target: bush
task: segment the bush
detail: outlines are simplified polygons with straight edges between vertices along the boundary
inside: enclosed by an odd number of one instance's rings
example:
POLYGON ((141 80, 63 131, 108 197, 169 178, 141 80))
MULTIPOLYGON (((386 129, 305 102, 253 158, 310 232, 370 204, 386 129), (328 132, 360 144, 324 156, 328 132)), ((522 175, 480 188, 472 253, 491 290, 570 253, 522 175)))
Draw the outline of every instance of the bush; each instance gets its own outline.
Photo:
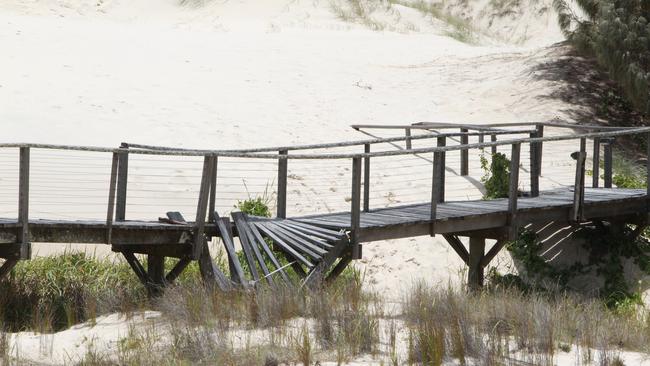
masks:
POLYGON ((482 154, 480 158, 481 167, 484 171, 484 175, 481 179, 485 186, 486 192, 483 198, 486 199, 507 198, 509 194, 510 164, 510 160, 502 153, 496 153, 491 155, 491 161, 489 164, 487 159, 482 154))
POLYGON ((568 0, 554 0, 554 5, 559 15, 559 24, 568 39, 578 50, 587 55, 595 56, 601 66, 609 72, 613 80, 621 86, 627 97, 638 110, 646 115, 650 113, 650 25, 648 21, 650 17, 650 2, 643 0, 576 0, 577 4, 585 14, 582 18, 575 14, 569 6, 568 0))

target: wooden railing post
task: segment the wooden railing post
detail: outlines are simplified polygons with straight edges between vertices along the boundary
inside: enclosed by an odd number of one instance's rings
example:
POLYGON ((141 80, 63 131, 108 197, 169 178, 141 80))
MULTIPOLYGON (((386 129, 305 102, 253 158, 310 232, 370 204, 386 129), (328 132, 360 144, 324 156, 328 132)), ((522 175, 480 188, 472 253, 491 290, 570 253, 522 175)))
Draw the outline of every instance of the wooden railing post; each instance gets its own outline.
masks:
MULTIPOLYGON (((129 155, 128 151, 119 152, 118 165, 117 188, 115 219, 115 221, 124 221, 125 219, 128 178, 128 169, 129 155)), ((128 149, 129 147, 127 143, 122 143, 120 147, 123 149, 128 149)))
POLYGON ((586 159, 586 140, 582 137, 580 145, 580 151, 572 154, 572 156, 576 161, 576 167, 574 191, 573 207, 570 220, 574 222, 579 222, 583 220, 584 192, 585 163, 586 159))
POLYGON ((647 193, 646 191, 647 199, 647 212, 650 212, 650 133, 647 133, 646 136, 647 151, 646 154, 646 171, 647 177, 646 176, 647 193))
MULTIPOLYGON (((364 176, 363 180, 364 184, 364 190, 363 209, 364 213, 369 211, 370 189, 370 157, 366 156, 364 159, 364 176)), ((366 154, 370 153, 370 144, 366 143, 364 146, 364 151, 366 154)))
MULTIPOLYGON (((287 190, 288 166, 288 159, 284 158, 280 158, 278 161, 278 182, 277 205, 277 211, 276 216, 279 218, 286 218, 287 190)), ((278 155, 288 155, 288 150, 280 150, 278 155)))
POLYGON ((21 229, 19 232, 17 240, 20 245, 20 251, 19 255, 20 259, 29 259, 31 256, 31 247, 29 227, 29 200, 30 178, 30 147, 20 147, 19 166, 19 205, 18 216, 21 229))
POLYGON ((119 165, 119 153, 113 153, 110 177, 109 188, 108 203, 106 224, 107 226, 107 230, 106 243, 111 245, 112 239, 112 227, 114 219, 115 211, 115 201, 117 181, 117 173, 119 165))
POLYGON ((213 168, 211 177, 210 182, 210 195, 209 199, 208 220, 210 222, 215 222, 216 198, 217 175, 218 161, 218 156, 213 156, 213 168))
POLYGON ((410 128, 406 128, 405 131, 405 135, 406 139, 405 140, 406 148, 407 150, 411 150, 412 148, 411 129, 410 128))
POLYGON ((209 195, 210 193, 211 179, 213 175, 214 165, 215 167, 214 160, 217 158, 213 156, 205 156, 203 165, 201 183, 199 191, 199 195, 196 214, 194 239, 193 248, 193 259, 199 259, 203 251, 203 246, 205 242, 204 233, 206 217, 206 212, 208 208, 209 195))
MULTIPOLYGON (((498 152, 497 147, 496 145, 495 145, 491 147, 491 154, 494 155, 498 152)), ((497 141, 497 137, 496 134, 491 134, 490 136, 490 140, 491 142, 495 142, 497 141)))
POLYGON ((593 151, 592 174, 592 188, 599 188, 600 170, 600 138, 597 137, 593 139, 593 151))
POLYGON ((520 142, 512 144, 510 172, 508 204, 509 218, 509 228, 508 235, 510 240, 515 240, 517 236, 517 207, 518 193, 519 175, 520 153, 520 142))
MULTIPOLYGON (((438 180, 434 183, 439 185, 438 194, 437 198, 437 202, 444 202, 445 198, 445 176, 446 156, 446 152, 441 150, 440 155, 440 160, 438 166, 438 180)), ((446 137, 442 136, 437 138, 437 147, 446 147, 446 137)), ((435 170, 435 163, 434 168, 435 170)))
MULTIPOLYGON (((537 143, 529 143, 530 153, 530 193, 531 197, 539 197, 539 175, 537 171, 538 167, 537 161, 538 157, 538 147, 537 143)), ((530 138, 536 138, 536 132, 530 133, 530 138)))
MULTIPOLYGON (((536 148, 535 147, 536 153, 536 159, 537 167, 536 171, 540 177, 542 173, 542 166, 543 146, 543 142, 538 142, 536 148)), ((543 138, 544 136, 544 125, 542 124, 537 124, 536 127, 536 137, 539 138, 543 138)))
POLYGON ((437 217, 437 205, 441 200, 444 188, 444 177, 442 174, 444 171, 444 166, 443 162, 444 158, 444 152, 434 152, 433 156, 432 181, 430 215, 431 224, 430 225, 430 235, 435 237, 435 221, 437 217))
POLYGON ((350 225, 351 231, 352 259, 362 259, 362 248, 359 242, 359 231, 360 227, 361 203, 361 169, 362 169, 360 157, 354 157, 352 163, 352 168, 351 211, 351 221, 350 225))
POLYGON ((613 170, 612 163, 613 165, 612 156, 612 150, 613 140, 614 139, 610 138, 602 141, 604 144, 604 188, 612 188, 612 180, 613 170))
MULTIPOLYGON (((467 176, 468 174, 468 153, 469 153, 468 149, 463 149, 462 151, 461 149, 460 164, 460 172, 461 176, 467 176)), ((468 143, 468 129, 462 128, 460 130, 461 134, 460 139, 460 144, 463 145, 467 145, 468 143)))

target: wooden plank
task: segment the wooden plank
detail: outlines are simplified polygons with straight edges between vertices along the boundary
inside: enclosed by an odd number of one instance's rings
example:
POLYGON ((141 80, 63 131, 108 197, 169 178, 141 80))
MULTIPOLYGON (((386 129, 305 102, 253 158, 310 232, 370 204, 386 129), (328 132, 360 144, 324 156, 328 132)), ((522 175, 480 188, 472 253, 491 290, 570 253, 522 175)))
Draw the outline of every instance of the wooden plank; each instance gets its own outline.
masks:
POLYGON ((488 266, 489 264, 494 258, 508 242, 507 240, 498 240, 481 260, 481 267, 484 268, 488 266))
MULTIPOLYGON (((439 171, 439 180, 437 181, 440 186, 438 202, 445 202, 445 184, 446 178, 445 180, 446 168, 446 152, 442 150, 441 154, 440 163, 438 167, 439 171)), ((437 147, 446 147, 446 137, 437 137, 437 147)))
POLYGON ((469 265, 469 254, 463 243, 459 240, 457 236, 450 234, 443 234, 443 236, 452 248, 456 252, 466 265, 469 265))
POLYGON ((613 167, 612 156, 612 148, 613 140, 609 139, 605 141, 601 139, 601 142, 604 142, 604 188, 612 188, 612 177, 613 173, 612 171, 613 167))
MULTIPOLYGON (((279 218, 286 218, 287 190, 288 168, 288 159, 284 158, 280 158, 278 161, 278 182, 277 205, 277 211, 276 216, 279 218)), ((278 155, 287 155, 289 151, 285 150, 280 150, 278 155)))
POLYGON ((362 259, 362 248, 358 238, 358 232, 361 227, 360 222, 361 217, 360 212, 360 207, 361 173, 361 158, 357 157, 352 159, 352 172, 351 205, 350 228, 351 228, 350 237, 352 248, 352 259, 362 259))
MULTIPOLYGON (((315 238, 304 232, 300 230, 300 227, 291 226, 285 222, 275 221, 274 223, 278 226, 297 237, 302 241, 307 242, 316 247, 325 250, 329 250, 334 246, 329 243, 321 239, 315 238)), ((339 239, 335 238, 331 241, 338 241, 339 239)))
MULTIPOLYGON (((536 156, 537 168, 536 170, 540 177, 542 174, 542 166, 543 146, 543 142, 538 142, 536 148, 536 156)), ((544 124, 536 124, 536 137, 541 138, 545 137, 544 136, 544 124)))
POLYGON ((407 150, 411 150, 412 149, 411 132, 411 128, 405 128, 405 145, 407 150))
POLYGON ((352 261, 352 257, 349 255, 342 257, 336 265, 330 272, 327 276, 325 282, 330 283, 338 278, 338 277, 352 261))
MULTIPOLYGON (((211 182, 214 166, 214 156, 205 156, 203 165, 202 176, 199 192, 199 196, 197 206, 195 225, 193 257, 194 259, 198 259, 201 255, 203 242, 204 242, 204 230, 206 218, 206 213, 208 206, 211 182)), ((219 217, 215 216, 213 217, 216 219, 219 217)))
POLYGON ((276 270, 281 276, 283 280, 287 285, 291 283, 289 278, 274 254, 270 249, 266 242, 258 230, 256 225, 246 219, 248 228, 249 228, 252 235, 251 240, 257 241, 257 244, 261 246, 263 250, 276 268, 276 270))
MULTIPOLYGON (((369 212, 370 190, 370 157, 365 156, 364 158, 364 173, 363 177, 364 187, 363 212, 369 212)), ((370 153, 370 144, 364 144, 364 153, 370 153)))
POLYGON ((593 139, 593 149, 592 172, 592 187, 595 188, 599 187, 600 171, 600 138, 597 137, 593 139))
POLYGON ((574 222, 581 222, 584 218, 583 212, 584 204, 584 179, 585 175, 586 149, 585 139, 581 139, 581 150, 578 152, 571 155, 576 159, 576 168, 575 175, 574 192, 572 210, 570 220, 574 222))
POLYGON ((509 222, 510 229, 509 238, 513 241, 516 237, 518 228, 517 225, 517 204, 518 194, 519 174, 520 152, 520 143, 512 144, 510 169, 509 192, 508 202, 509 222))
POLYGON ((294 234, 286 230, 273 221, 268 221, 268 222, 261 223, 271 230, 277 235, 282 238, 286 242, 290 244, 293 248, 303 253, 308 255, 314 259, 318 260, 322 258, 322 256, 326 254, 327 250, 324 249, 302 240, 294 234))
MULTIPOLYGON (((460 151, 460 176, 467 176, 469 171, 468 158, 468 149, 464 149, 460 151)), ((460 145, 468 145, 468 135, 465 134, 468 133, 468 129, 464 128, 461 128, 460 131, 462 134, 460 137, 460 145)))
POLYGON ((4 277, 8 275, 18 262, 18 260, 14 259, 6 259, 0 268, 0 279, 1 281, 4 277))
POLYGON ((192 261, 190 257, 184 257, 179 259, 179 260, 165 277, 165 281, 169 283, 173 283, 180 275, 192 261))
POLYGON ((322 284, 323 277, 327 271, 341 254, 344 250, 349 248, 349 243, 347 239, 339 241, 336 246, 325 255, 318 265, 311 270, 303 282, 303 284, 312 287, 318 284, 322 284))
POLYGON ((109 189, 109 193, 107 215, 106 223, 107 227, 107 232, 106 243, 111 245, 112 235, 112 227, 115 211, 115 200, 117 180, 117 173, 119 157, 118 153, 113 153, 111 172, 110 178, 109 189))
MULTIPOLYGON (((245 225, 242 220, 241 214, 243 215, 240 211, 232 214, 236 226, 238 231, 238 235, 245 259, 247 263, 253 279, 256 283, 260 281, 260 276, 255 263, 255 259, 252 246, 253 246, 249 241, 245 225)), ((262 263, 264 262, 262 259, 262 263)), ((268 272, 264 274, 268 274, 268 272)))
MULTIPOLYGON (((537 172, 538 166, 537 162, 538 158, 538 146, 535 142, 531 144, 529 144, 530 154, 530 160, 529 164, 530 168, 530 187, 531 185, 530 193, 531 197, 539 197, 539 173, 537 172)), ((537 137, 535 133, 531 133, 529 137, 533 138, 537 137)))
POLYGON ((223 243, 229 258, 233 270, 231 276, 235 282, 241 284, 245 288, 249 287, 243 270, 240 263, 234 246, 232 234, 230 233, 229 226, 231 225, 226 225, 222 219, 221 221, 217 212, 215 212, 216 223, 223 243))
POLYGON ((152 282, 144 268, 140 262, 131 251, 123 251, 122 253, 125 258, 132 269, 140 280, 142 284, 147 285, 152 282))
POLYGON ((213 156, 213 167, 211 176, 210 181, 210 192, 208 212, 208 221, 213 222, 215 221, 214 212, 216 212, 215 205, 216 207, 216 192, 217 182, 218 160, 218 156, 213 156))
POLYGON ((471 236, 469 244, 469 260, 468 283, 469 290, 479 290, 483 286, 484 274, 483 267, 480 265, 484 256, 485 244, 485 239, 483 238, 471 236))
POLYGON ((444 178, 442 175, 444 169, 443 162, 443 152, 435 152, 433 159, 433 169, 432 184, 430 208, 430 214, 429 218, 431 222, 430 229, 430 235, 433 236, 435 235, 435 222, 437 218, 437 208, 438 204, 441 200, 442 191, 444 187, 444 178))
POLYGON ((232 290, 233 284, 219 268, 215 265, 210 253, 207 242, 205 240, 202 253, 198 260, 201 274, 204 283, 210 286, 216 284, 222 292, 232 290))
POLYGON ((314 265, 301 254, 296 251, 292 246, 274 232, 267 227, 261 222, 254 222, 255 227, 266 235, 278 245, 282 250, 288 254, 297 261, 302 263, 311 269, 314 265))
MULTIPOLYGON (((117 197, 115 217, 115 221, 124 221, 125 219, 128 184, 128 171, 129 155, 128 151, 119 152, 118 174, 117 193, 117 197)), ((122 143, 120 148, 128 149, 128 144, 122 143)))
POLYGON ((261 269, 265 279, 269 285, 274 285, 270 270, 269 270, 252 233, 243 213, 239 212, 234 212, 232 216, 239 233, 240 240, 244 240, 247 244, 252 250, 255 257, 261 269))
POLYGON ((320 237, 327 240, 334 240, 338 239, 341 235, 340 231, 336 231, 324 228, 299 221, 293 220, 286 220, 285 223, 291 225, 298 226, 307 230, 310 231, 310 235, 319 236, 318 234, 322 234, 320 237))
POLYGON ((31 245, 29 223, 29 200, 30 178, 30 148, 25 147, 21 147, 19 155, 19 207, 18 218, 22 228, 18 234, 17 241, 21 244, 20 259, 29 259, 31 256, 31 245))

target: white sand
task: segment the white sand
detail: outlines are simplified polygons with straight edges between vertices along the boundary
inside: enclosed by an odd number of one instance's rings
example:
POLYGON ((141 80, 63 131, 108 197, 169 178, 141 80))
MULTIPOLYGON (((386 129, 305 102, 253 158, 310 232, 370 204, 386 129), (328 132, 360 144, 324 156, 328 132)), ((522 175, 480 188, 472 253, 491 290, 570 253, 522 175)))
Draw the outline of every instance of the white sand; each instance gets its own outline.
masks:
MULTIPOLYGON (((390 124, 430 121, 485 123, 569 119, 573 106, 547 96, 563 87, 563 82, 544 79, 535 68, 556 59, 560 51, 550 46, 562 39, 548 1, 541 1, 519 13, 494 18, 486 15, 487 0, 465 7, 451 7, 454 13, 474 18, 477 45, 462 43, 448 36, 450 26, 402 6, 372 15, 393 31, 375 31, 336 18, 328 1, 213 1, 202 7, 180 6, 171 0, 109 0, 94 2, 79 0, 8 0, 0 2, 0 116, 4 141, 116 146, 122 141, 197 148, 236 148, 353 140, 367 137, 347 127, 354 123, 390 124)), ((35 217, 64 218, 103 218, 110 157, 98 154, 35 152, 31 214, 35 217), (62 183, 51 183, 51 172, 69 173, 62 183), (76 169, 69 162, 81 163, 76 169)), ((439 284, 459 281, 463 264, 441 238, 424 237, 365 244, 361 267, 377 290, 395 298, 407 282, 420 279, 439 284)), ((170 210, 181 210, 188 218, 193 216, 201 162, 194 158, 170 165, 152 158, 132 158, 128 218, 154 219, 170 210)), ((349 162, 290 162, 289 213, 347 209, 349 162)), ((373 207, 425 200, 429 194, 430 164, 424 156, 397 161, 378 161, 372 171, 373 207)), ((236 201, 274 186, 275 162, 244 162, 235 159, 220 162, 219 210, 226 215, 236 201)), ((577 148, 574 143, 559 143, 545 147, 542 188, 572 183, 573 166, 568 154, 577 148)), ((471 159, 471 177, 458 177, 458 157, 451 154, 448 158, 448 200, 481 197, 478 181, 482 175, 476 158, 471 159)), ((5 195, 0 197, 0 216, 16 214, 12 193, 16 172, 9 168, 0 180, 5 195)), ((36 245, 35 252, 42 255, 63 250, 62 246, 36 245)), ((0 152, 0 160, 7 166, 17 163, 15 152, 0 152)), ((107 253, 107 248, 82 247, 92 252, 107 253)), ((20 337, 21 350, 32 344, 20 337)), ((526 151, 522 151, 524 168, 528 160, 526 151)), ((526 172, 522 169, 522 185, 526 186, 526 172)), ((508 264, 507 255, 497 259, 508 264)), ((66 351, 77 352, 71 343, 66 351)), ((548 128, 547 135, 559 132, 548 128)))

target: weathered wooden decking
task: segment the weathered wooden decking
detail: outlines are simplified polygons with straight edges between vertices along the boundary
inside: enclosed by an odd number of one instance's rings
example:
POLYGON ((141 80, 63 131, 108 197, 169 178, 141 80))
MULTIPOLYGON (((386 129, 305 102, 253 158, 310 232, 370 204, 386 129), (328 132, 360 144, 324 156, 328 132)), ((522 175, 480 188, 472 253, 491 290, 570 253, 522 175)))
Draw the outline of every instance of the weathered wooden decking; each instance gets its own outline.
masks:
POLYGON ((192 260, 198 261, 204 279, 226 290, 236 287, 248 288, 263 281, 273 286, 276 282, 293 283, 286 271, 290 268, 303 285, 314 284, 337 276, 353 260, 362 257, 362 243, 427 235, 442 235, 469 267, 469 283, 473 286, 481 286, 483 270, 506 243, 515 238, 518 228, 535 223, 559 222, 569 224, 598 220, 633 223, 641 228, 648 224, 650 190, 612 188, 612 143, 617 136, 641 134, 650 140, 650 128, 618 129, 588 127, 588 133, 544 137, 544 123, 484 126, 437 124, 406 125, 404 137, 267 149, 216 151, 178 149, 125 143, 119 149, 31 144, 0 144, 1 149, 19 148, 18 218, 0 218, 0 258, 7 259, 0 268, 0 277, 8 273, 17 261, 31 258, 31 242, 109 244, 113 251, 122 253, 140 280, 151 289, 158 289, 176 278, 192 260), (30 149, 69 150, 112 154, 107 204, 106 220, 66 220, 34 219, 29 217, 30 149), (187 221, 179 212, 169 212, 157 221, 128 220, 126 215, 129 154, 204 157, 195 220, 187 221), (277 210, 275 218, 252 217, 235 211, 230 217, 221 217, 215 208, 218 157, 234 157, 255 160, 277 160, 277 210), (287 197, 288 163, 292 160, 334 160, 351 162, 350 211, 309 215, 287 215, 287 197), (469 175, 468 151, 489 148, 494 154, 501 145, 511 146, 508 198, 487 200, 445 201, 446 152, 460 151, 460 176, 469 175), (372 208, 369 200, 371 160, 418 154, 431 154, 430 200, 382 208, 372 208), (576 140, 576 152, 571 155, 575 162, 575 179, 560 188, 540 190, 543 143, 576 140), (228 258, 228 271, 224 272, 215 265, 207 244, 214 237, 220 237, 228 258), (530 158, 528 162, 529 188, 525 193, 520 190, 521 144, 529 144, 530 158), (586 141, 593 138, 592 168, 594 177, 590 188, 585 184, 586 141), (296 154, 296 150, 341 149, 363 147, 363 153, 296 154), (407 149, 369 152, 372 144, 392 144, 403 141, 407 149), (176 265, 168 274, 164 273, 164 257, 179 258, 176 265), (604 188, 600 188, 600 145, 604 146, 604 188), (413 148, 413 141, 435 141, 435 146, 413 148), (501 140, 496 137, 523 134, 526 138, 501 140), (146 270, 135 254, 148 255, 146 270), (433 133, 412 136, 411 129, 426 130, 433 133), (486 252, 486 239, 495 239, 496 243, 486 252), (440 133, 438 129, 460 129, 459 133, 440 133), (468 249, 460 240, 461 236, 469 237, 468 249), (237 256, 235 237, 244 255, 237 256), (456 139, 461 144, 448 146, 447 140, 456 139), (469 143, 469 137, 478 137, 478 143, 469 143))

